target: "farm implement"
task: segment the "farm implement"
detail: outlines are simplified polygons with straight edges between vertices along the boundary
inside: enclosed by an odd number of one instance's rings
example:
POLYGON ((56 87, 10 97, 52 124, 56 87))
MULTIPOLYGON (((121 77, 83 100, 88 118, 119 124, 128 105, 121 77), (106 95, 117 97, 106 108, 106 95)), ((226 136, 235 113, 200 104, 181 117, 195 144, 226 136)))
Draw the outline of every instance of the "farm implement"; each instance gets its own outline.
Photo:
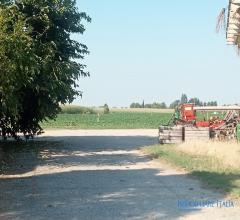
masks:
POLYGON ((222 141, 227 140, 232 140, 240 137, 240 106, 213 106, 199 107, 192 104, 182 104, 175 109, 175 112, 172 116, 171 120, 165 125, 161 125, 159 128, 159 141, 161 144, 174 143, 180 143, 185 141, 198 140, 206 140, 213 139, 222 141))

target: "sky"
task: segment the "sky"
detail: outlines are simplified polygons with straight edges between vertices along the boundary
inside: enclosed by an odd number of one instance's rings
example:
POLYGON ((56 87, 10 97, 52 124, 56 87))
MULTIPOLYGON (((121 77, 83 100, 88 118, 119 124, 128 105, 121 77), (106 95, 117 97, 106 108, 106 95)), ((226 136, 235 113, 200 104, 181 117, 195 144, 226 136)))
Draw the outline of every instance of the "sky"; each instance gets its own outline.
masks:
POLYGON ((181 0, 166 1, 162 0, 77 0, 78 10, 87 12, 92 17, 92 22, 86 24, 86 31, 83 35, 73 36, 79 41, 87 45, 90 52, 84 61, 91 76, 87 78, 81 78, 79 82, 80 88, 83 92, 83 97, 75 99, 74 104, 90 106, 100 106, 106 103, 112 107, 127 107, 133 102, 145 103, 162 102, 169 104, 180 97, 182 93, 186 93, 189 97, 197 97, 204 101, 216 100, 220 104, 229 104, 240 103, 240 59, 234 47, 227 45, 224 32, 216 35, 215 30, 217 17, 223 7, 227 6, 229 0, 203 0, 199 1, 181 0))

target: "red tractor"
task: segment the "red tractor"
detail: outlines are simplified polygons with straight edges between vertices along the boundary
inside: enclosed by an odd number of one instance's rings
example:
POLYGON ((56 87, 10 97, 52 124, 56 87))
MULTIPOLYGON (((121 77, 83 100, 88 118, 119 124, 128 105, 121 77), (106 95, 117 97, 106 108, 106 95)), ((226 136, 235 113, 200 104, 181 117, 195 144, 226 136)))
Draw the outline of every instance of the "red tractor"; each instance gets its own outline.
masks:
POLYGON ((183 104, 176 108, 175 112, 167 125, 161 126, 159 128, 159 139, 160 143, 177 143, 185 141, 199 139, 203 140, 207 140, 211 138, 221 140, 227 140, 236 138, 236 130, 237 126, 240 122, 240 106, 212 106, 198 107, 193 104, 183 104))

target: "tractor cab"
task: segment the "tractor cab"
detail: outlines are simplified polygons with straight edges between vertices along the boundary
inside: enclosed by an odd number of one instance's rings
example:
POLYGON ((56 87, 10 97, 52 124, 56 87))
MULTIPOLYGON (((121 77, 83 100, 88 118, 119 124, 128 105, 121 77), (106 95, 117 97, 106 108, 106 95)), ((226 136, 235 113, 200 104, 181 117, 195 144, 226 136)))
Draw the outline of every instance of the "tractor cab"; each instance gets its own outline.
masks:
POLYGON ((194 109, 194 105, 192 104, 182 104, 180 107, 181 116, 181 120, 185 121, 186 122, 194 122, 196 119, 196 111, 194 109))
POLYGON ((200 120, 202 121, 197 120, 197 112, 194 104, 182 104, 177 108, 176 112, 179 112, 176 114, 175 112, 175 117, 178 125, 179 124, 193 125, 197 127, 209 127, 210 125, 209 121, 205 120, 200 120))
POLYGON ((178 124, 195 124, 196 120, 196 111, 194 109, 194 105, 192 104, 183 104, 179 106, 175 109, 174 119, 175 117, 175 123, 178 124))

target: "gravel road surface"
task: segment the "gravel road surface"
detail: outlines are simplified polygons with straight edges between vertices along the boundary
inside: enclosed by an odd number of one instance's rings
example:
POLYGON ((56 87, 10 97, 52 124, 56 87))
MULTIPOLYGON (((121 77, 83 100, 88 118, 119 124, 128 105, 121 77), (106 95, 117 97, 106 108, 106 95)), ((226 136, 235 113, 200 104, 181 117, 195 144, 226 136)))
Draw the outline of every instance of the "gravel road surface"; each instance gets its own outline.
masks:
POLYGON ((79 130, 48 130, 42 137, 37 138, 41 146, 31 149, 27 148, 14 153, 14 159, 5 172, 0 175, 0 220, 49 220, 116 220, 128 219, 132 220, 159 219, 240 219, 240 210, 234 200, 234 206, 220 208, 221 201, 227 201, 221 194, 208 189, 198 181, 190 177, 182 171, 177 171, 161 162, 152 160, 140 152, 139 147, 157 144, 157 130, 93 130, 89 131, 79 130), (183 205, 187 202, 204 202, 211 202, 209 207, 190 208, 183 205))

